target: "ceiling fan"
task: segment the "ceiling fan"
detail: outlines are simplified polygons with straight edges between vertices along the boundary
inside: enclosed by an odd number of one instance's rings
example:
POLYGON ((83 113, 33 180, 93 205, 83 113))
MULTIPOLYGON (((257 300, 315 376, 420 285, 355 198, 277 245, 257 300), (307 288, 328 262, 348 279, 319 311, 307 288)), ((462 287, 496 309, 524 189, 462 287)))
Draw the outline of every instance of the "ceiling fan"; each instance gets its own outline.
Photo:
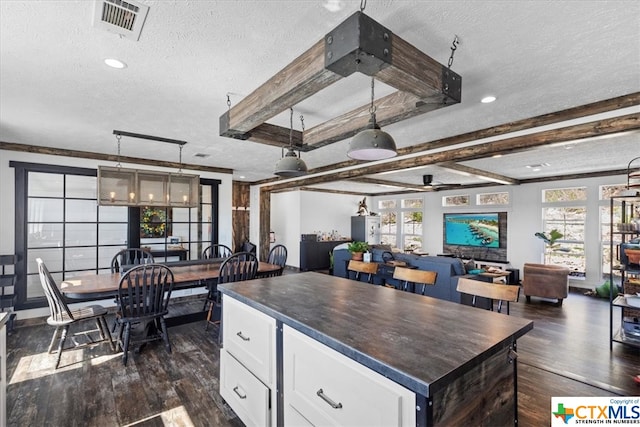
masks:
POLYGON ((429 174, 423 176, 423 184, 426 191, 438 191, 442 190, 461 186, 461 184, 455 183, 445 183, 438 181, 433 181, 433 175, 429 174))

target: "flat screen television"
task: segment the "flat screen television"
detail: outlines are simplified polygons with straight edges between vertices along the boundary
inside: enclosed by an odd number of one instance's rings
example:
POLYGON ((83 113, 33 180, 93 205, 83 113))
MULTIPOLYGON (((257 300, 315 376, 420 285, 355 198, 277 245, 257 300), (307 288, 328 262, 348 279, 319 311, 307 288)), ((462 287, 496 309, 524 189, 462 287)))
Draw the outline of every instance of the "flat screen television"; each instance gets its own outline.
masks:
POLYGON ((444 241, 445 245, 451 245, 486 248, 501 248, 501 232, 505 230, 506 220, 506 213, 444 213, 444 241))

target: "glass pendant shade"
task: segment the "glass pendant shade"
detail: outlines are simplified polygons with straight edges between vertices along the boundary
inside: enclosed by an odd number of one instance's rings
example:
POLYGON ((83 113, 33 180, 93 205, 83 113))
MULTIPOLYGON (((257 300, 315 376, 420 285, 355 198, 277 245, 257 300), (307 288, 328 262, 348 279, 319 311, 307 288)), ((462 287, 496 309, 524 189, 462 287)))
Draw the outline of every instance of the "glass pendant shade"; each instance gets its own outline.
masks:
POLYGON ((389 134, 381 130, 375 121, 375 116, 373 113, 369 121, 368 128, 355 135, 350 143, 350 147, 347 154, 350 158, 358 160, 369 160, 367 161, 388 159, 397 155, 396 146, 395 142, 389 134))
POLYGON ((301 176, 306 174, 308 169, 304 161, 298 157, 292 148, 288 148, 288 150, 284 157, 281 158, 277 163, 275 169, 274 174, 283 177, 296 177, 301 176))
POLYGON ((99 205, 142 206, 196 207, 199 205, 199 175, 167 173, 162 172, 99 166, 98 171, 98 179, 99 205))

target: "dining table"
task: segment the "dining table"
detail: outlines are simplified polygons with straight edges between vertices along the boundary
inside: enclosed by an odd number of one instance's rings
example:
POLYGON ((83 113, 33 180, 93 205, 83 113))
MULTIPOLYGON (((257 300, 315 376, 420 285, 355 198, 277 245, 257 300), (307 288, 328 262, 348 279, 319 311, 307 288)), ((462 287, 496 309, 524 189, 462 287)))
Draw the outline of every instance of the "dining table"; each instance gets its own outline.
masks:
MULTIPOLYGON (((84 274, 69 278, 61 282, 60 290, 68 299, 99 299, 116 297, 122 273, 117 272, 104 274, 84 274)), ((208 284, 218 278, 220 264, 223 260, 204 260, 200 262, 187 262, 163 263, 172 270, 174 277, 174 290, 208 284)), ((258 278, 281 269, 279 265, 259 261, 258 272, 258 278)))
MULTIPOLYGON (((83 300, 107 299, 117 297, 119 285, 122 274, 117 272, 102 274, 84 274, 69 278, 61 282, 60 289, 67 299, 83 300)), ((192 260, 162 263, 170 268, 174 276, 174 290, 205 286, 217 280, 221 263, 225 259, 209 259, 205 260, 192 260)), ((195 322, 206 319, 207 311, 199 310, 195 312, 183 312, 179 314, 170 314, 165 321, 169 327, 186 323, 195 322)), ((279 265, 259 261, 258 272, 258 278, 268 276, 281 269, 279 265)), ((220 314, 217 310, 214 314, 214 318, 219 318, 220 314)))

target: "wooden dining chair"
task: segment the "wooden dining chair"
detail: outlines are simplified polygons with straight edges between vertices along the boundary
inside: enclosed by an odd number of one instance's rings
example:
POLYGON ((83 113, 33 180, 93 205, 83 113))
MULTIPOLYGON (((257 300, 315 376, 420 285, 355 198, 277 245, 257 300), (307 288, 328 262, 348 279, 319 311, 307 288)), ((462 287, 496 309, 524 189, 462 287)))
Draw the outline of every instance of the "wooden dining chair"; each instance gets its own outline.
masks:
POLYGON ((223 244, 213 244, 204 249, 202 256, 203 259, 209 259, 226 258, 232 255, 232 250, 227 246, 223 244))
POLYGON ((214 308, 220 306, 220 302, 219 293, 216 288, 218 284, 251 280, 256 278, 259 265, 256 255, 248 252, 240 252, 232 255, 223 261, 220 266, 217 281, 209 284, 209 291, 207 297, 208 311, 205 329, 208 328, 209 323, 219 323, 218 321, 212 320, 214 308))
POLYGON ((489 299, 490 303, 489 308, 492 312, 494 299, 498 301, 497 308, 497 312, 501 313, 503 301, 506 302, 508 316, 509 312, 509 302, 517 302, 519 298, 520 286, 499 284, 474 280, 466 278, 459 278, 456 291, 467 294, 472 296, 472 306, 476 307, 476 298, 481 297, 489 299))
POLYGON ((287 248, 283 245, 279 244, 272 247, 270 251, 267 258, 267 263, 277 265, 280 267, 279 269, 262 276, 263 277, 282 276, 283 272, 286 265, 287 257, 287 248))
MULTIPOLYGON (((110 334, 105 317, 108 311, 105 307, 96 304, 73 310, 68 307, 64 299, 53 278, 42 260, 39 258, 36 259, 41 284, 49 306, 50 315, 47 319, 47 323, 52 326, 56 327, 48 349, 50 355, 60 332, 57 353, 55 369, 59 367, 62 353, 65 349, 64 346, 68 333, 71 324, 87 320, 95 320, 102 342, 103 341, 109 340, 112 350, 116 350, 110 334)), ((83 334, 89 340, 88 344, 92 344, 100 341, 94 341, 89 334, 96 331, 96 329, 79 332, 75 335, 83 334)))
POLYGON ((167 266, 160 264, 143 264, 130 269, 120 279, 118 291, 118 309, 116 320, 118 327, 117 344, 123 351, 122 361, 125 366, 127 365, 129 348, 132 336, 131 331, 134 324, 145 330, 136 341, 145 342, 162 339, 168 352, 172 352, 165 317, 168 312, 168 306, 174 283, 174 277, 172 272, 167 266))
POLYGON ((425 270, 405 268, 403 267, 395 267, 393 275, 393 279, 399 280, 400 289, 404 291, 410 291, 417 292, 416 286, 421 283, 422 287, 420 294, 425 296, 425 291, 427 286, 435 285, 437 277, 437 272, 425 270), (410 285, 412 289, 409 288, 410 285))
POLYGON ((354 272, 354 279, 360 281, 361 274, 368 274, 367 282, 371 284, 373 283, 373 277, 377 272, 378 264, 374 262, 366 262, 353 260, 349 260, 347 268, 347 275, 349 278, 350 272, 354 272))
POLYGON ((149 251, 138 248, 126 248, 128 249, 123 249, 114 255, 111 262, 111 272, 116 273, 118 272, 123 273, 130 268, 137 265, 154 262, 154 258, 149 251))

